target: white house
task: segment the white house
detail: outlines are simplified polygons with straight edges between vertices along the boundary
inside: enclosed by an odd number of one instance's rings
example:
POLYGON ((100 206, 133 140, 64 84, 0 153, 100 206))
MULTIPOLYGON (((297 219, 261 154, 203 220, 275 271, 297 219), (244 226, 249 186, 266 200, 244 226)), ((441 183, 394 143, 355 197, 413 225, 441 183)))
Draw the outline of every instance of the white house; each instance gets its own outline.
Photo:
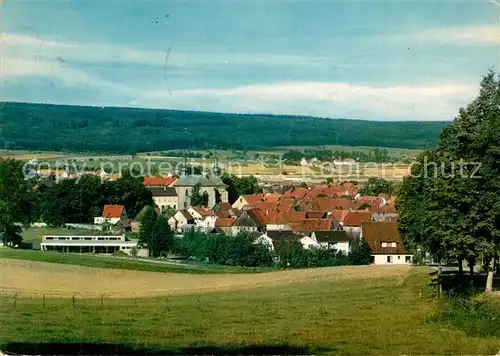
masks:
POLYGON ((338 230, 336 231, 314 231, 311 235, 311 239, 323 248, 334 249, 341 252, 345 254, 349 254, 351 249, 351 239, 345 231, 338 230))
POLYGON ((207 217, 213 215, 212 211, 203 207, 195 206, 196 207, 191 207, 187 209, 187 212, 193 217, 195 224, 199 224, 200 223, 207 217))
POLYGON ((177 193, 174 187, 152 187, 148 189, 151 191, 153 200, 156 205, 162 212, 168 209, 172 209, 177 210, 179 207, 179 205, 177 193))
POLYGON ((105 223, 110 223, 108 224, 114 225, 118 223, 119 221, 128 219, 127 218, 126 208, 122 205, 105 205, 103 209, 101 217, 94 217, 94 223, 101 225, 105 223))
POLYGON ((70 253, 81 253, 104 254, 112 254, 118 251, 131 255, 134 250, 137 252, 137 256, 142 257, 148 257, 148 250, 139 248, 137 242, 138 241, 126 241, 125 236, 124 235, 116 236, 108 236, 110 235, 100 236, 72 235, 45 235, 42 237, 41 250, 44 251, 54 251, 70 253))
POLYGON ((211 215, 213 216, 207 216, 201 221, 197 223, 196 222, 196 227, 202 230, 209 232, 214 230, 216 226, 217 216, 211 215))
POLYGON ((194 219, 189 213, 187 210, 183 209, 184 210, 178 210, 168 221, 168 223, 172 230, 177 231, 182 231, 183 228, 188 225, 193 225, 194 223, 194 219))
POLYGON ((412 264, 413 255, 406 251, 401 239, 396 222, 388 221, 372 221, 370 222, 363 222, 362 226, 363 234, 362 240, 368 244, 370 248, 372 257, 372 263, 384 265, 401 264, 412 264))
POLYGON ((317 248, 321 247, 319 243, 314 239, 313 238, 308 236, 305 236, 300 239, 300 243, 301 243, 304 249, 317 248))

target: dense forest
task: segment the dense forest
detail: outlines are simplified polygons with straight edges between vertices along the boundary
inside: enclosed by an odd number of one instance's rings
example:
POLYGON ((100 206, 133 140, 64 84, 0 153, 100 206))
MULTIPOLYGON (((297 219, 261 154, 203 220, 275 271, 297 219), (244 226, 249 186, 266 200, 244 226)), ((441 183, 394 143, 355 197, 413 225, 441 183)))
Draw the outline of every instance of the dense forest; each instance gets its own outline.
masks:
POLYGON ((208 148, 229 149, 248 149, 287 146, 340 145, 349 146, 372 146, 423 149, 433 148, 442 129, 447 126, 448 122, 382 122, 342 119, 333 119, 293 116, 253 114, 230 114, 171 110, 72 106, 4 102, 0 104, 0 149, 15 149, 84 152, 100 152, 132 154, 138 152, 178 149, 204 149, 208 148))

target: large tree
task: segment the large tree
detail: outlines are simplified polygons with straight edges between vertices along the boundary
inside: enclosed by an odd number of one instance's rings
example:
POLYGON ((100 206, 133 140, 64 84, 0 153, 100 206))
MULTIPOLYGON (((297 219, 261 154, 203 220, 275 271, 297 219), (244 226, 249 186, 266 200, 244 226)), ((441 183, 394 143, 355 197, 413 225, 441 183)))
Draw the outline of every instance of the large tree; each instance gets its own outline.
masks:
POLYGON ((148 246, 149 252, 151 257, 159 257, 165 255, 174 248, 174 233, 171 229, 164 216, 160 216, 157 217, 155 222, 153 226, 150 243, 148 246))
POLYGON ((500 188, 499 184, 500 100, 500 83, 492 70, 482 79, 479 95, 465 108, 461 108, 458 115, 451 125, 444 130, 439 139, 437 150, 426 154, 427 160, 420 159, 422 177, 407 177, 399 191, 397 205, 400 216, 400 228, 405 244, 426 249, 432 253, 457 260, 460 266, 463 260, 467 258, 473 261, 480 257, 488 268, 489 275, 486 291, 491 290, 494 262, 498 259, 500 250, 500 188))
POLYGON ((23 162, 17 160, 0 158, 0 232, 4 245, 18 245, 22 240, 20 233, 20 228, 15 224, 18 223, 28 226, 35 218, 36 206, 36 196, 32 180, 26 179, 23 168, 23 162))

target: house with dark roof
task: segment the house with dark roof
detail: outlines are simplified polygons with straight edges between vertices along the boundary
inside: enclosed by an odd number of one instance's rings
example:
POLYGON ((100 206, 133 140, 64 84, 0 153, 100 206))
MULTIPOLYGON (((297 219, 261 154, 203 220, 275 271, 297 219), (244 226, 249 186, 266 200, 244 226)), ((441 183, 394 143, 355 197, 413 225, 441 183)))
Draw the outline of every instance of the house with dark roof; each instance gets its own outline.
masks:
POLYGON ((182 210, 178 210, 168 221, 168 223, 172 230, 176 231, 181 232, 187 229, 194 227, 195 220, 194 219, 187 210, 183 209, 182 210))
POLYGON ((395 264, 411 264, 413 256, 410 252, 406 250, 403 243, 398 229, 397 222, 387 221, 371 221, 369 222, 363 222, 362 225, 363 234, 362 241, 366 242, 370 248, 373 263, 376 264, 388 265, 395 264))
POLYGON ((279 250, 298 242, 302 243, 301 239, 304 238, 304 235, 295 233, 292 231, 285 231, 271 230, 273 231, 268 231, 259 236, 255 241, 255 243, 259 243, 265 245, 271 250, 279 250))
POLYGON ((330 249, 334 249, 341 252, 345 254, 349 254, 351 249, 351 242, 352 240, 346 232, 341 230, 336 230, 332 231, 316 231, 312 232, 311 237, 318 245, 324 248, 330 249))
POLYGON ((266 226, 265 221, 265 217, 259 209, 250 209, 246 210, 243 210, 238 217, 237 217, 232 225, 232 229, 231 236, 235 236, 242 232, 263 232, 266 226))
POLYGON ((170 208, 171 209, 177 210, 179 206, 178 198, 177 193, 174 187, 168 187, 154 187, 147 189, 152 193, 152 197, 154 202, 161 212, 163 212, 170 208))

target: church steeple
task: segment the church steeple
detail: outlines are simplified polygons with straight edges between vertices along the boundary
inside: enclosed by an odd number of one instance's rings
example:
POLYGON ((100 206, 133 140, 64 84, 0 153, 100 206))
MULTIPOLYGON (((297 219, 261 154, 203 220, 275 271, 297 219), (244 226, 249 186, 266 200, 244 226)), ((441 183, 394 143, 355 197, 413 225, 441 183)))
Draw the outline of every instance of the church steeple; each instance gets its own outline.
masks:
POLYGON ((217 150, 215 148, 214 153, 214 164, 212 168, 212 171, 215 176, 220 176, 221 174, 221 170, 218 164, 217 150))
POLYGON ((188 166, 187 161, 187 157, 185 151, 183 155, 183 160, 182 162, 180 172, 181 170, 181 177, 186 177, 188 175, 187 172, 188 166))

